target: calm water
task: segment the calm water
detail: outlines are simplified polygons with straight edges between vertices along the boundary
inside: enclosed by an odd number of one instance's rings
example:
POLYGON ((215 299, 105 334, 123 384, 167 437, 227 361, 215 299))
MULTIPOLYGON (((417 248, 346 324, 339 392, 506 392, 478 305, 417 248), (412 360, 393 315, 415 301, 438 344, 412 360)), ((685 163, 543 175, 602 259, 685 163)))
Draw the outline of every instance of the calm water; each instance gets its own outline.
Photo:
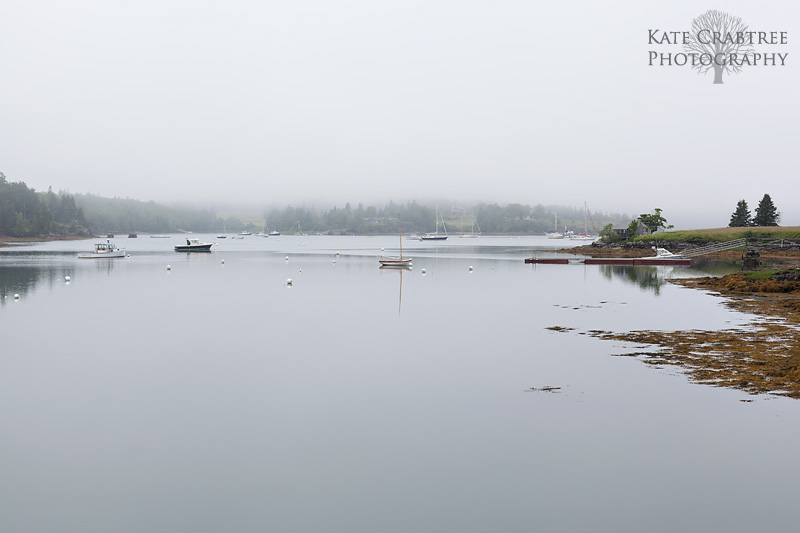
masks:
POLYGON ((800 517, 796 497, 800 490, 800 401, 748 396, 742 392, 694 385, 673 369, 656 370, 633 358, 611 356, 636 348, 576 334, 586 330, 721 328, 746 323, 750 317, 724 309, 716 297, 664 283, 665 278, 698 274, 685 268, 524 265, 529 249, 563 244, 536 238, 450 239, 441 245, 404 240, 404 254, 415 257, 412 271, 379 270, 376 259, 382 249, 396 254, 397 237, 288 237, 222 239, 213 254, 172 253, 180 238, 156 239, 116 239, 132 256, 122 260, 77 260, 76 253, 90 250, 94 241, 45 243, 0 252, 0 531, 11 532, 202 532, 771 531, 793 531, 800 517), (561 387, 560 393, 524 392, 543 385, 561 387), (577 332, 553 333, 548 326, 575 327, 577 332))

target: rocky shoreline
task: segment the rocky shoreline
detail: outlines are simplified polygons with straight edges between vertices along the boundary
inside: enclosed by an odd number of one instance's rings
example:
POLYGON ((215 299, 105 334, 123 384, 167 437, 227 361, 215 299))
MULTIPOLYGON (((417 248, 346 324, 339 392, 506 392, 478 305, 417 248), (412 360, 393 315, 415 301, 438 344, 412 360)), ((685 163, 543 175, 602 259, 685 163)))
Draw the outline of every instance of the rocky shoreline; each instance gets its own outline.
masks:
POLYGON ((716 331, 693 330, 685 331, 633 331, 625 333, 593 331, 588 334, 604 340, 623 341, 652 346, 652 350, 618 355, 639 357, 648 364, 660 367, 669 365, 680 367, 692 381, 702 384, 739 389, 754 395, 768 394, 800 399, 800 288, 800 269, 786 269, 764 279, 752 279, 741 273, 717 277, 671 280, 677 284, 706 291, 725 299, 724 304, 733 309, 755 315, 759 318, 746 326, 716 331))
POLYGON ((59 236, 21 237, 9 237, 0 235, 0 247, 15 246, 19 246, 25 243, 38 242, 63 241, 70 240, 83 240, 93 237, 90 235, 73 235, 67 236, 63 235, 59 236))
MULTIPOLYGON (((582 255, 600 258, 608 257, 635 258, 648 257, 654 255, 653 246, 648 243, 628 243, 624 245, 616 245, 593 243, 594 244, 556 250, 559 253, 582 255)), ((800 246, 783 247, 773 246, 765 246, 760 248, 760 260, 784 264, 800 264, 800 246)), ((743 250, 727 250, 701 256, 704 260, 742 260, 743 250)), ((697 247, 696 244, 680 243, 669 243, 663 247, 676 254, 697 247)))

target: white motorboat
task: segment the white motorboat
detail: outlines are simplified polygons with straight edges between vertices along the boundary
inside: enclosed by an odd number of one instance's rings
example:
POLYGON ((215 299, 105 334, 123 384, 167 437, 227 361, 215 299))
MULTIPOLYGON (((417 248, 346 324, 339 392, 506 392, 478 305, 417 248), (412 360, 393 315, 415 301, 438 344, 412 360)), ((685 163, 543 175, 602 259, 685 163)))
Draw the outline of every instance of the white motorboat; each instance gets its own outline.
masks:
POLYGON ((122 258, 126 257, 126 253, 125 248, 119 248, 109 240, 104 243, 99 243, 95 244, 94 253, 86 253, 78 254, 78 258, 122 258))

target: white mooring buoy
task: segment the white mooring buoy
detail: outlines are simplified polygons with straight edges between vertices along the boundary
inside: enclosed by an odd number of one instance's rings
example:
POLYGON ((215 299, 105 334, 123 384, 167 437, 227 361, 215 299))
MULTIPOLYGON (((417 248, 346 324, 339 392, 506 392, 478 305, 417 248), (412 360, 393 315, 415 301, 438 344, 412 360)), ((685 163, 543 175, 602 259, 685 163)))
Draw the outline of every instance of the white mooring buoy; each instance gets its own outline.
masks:
POLYGON ((286 283, 287 286, 291 287, 293 283, 293 280, 291 278, 287 278, 286 283))
POLYGON ((221 261, 221 264, 224 264, 225 262, 225 261, 223 258, 221 261))
POLYGON ((14 300, 18 300, 20 298, 19 294, 15 293, 13 296, 14 300))
POLYGON ((421 269, 421 274, 424 275, 426 274, 426 269, 422 268, 424 269, 421 269))
POLYGON ((471 273, 473 270, 473 266, 469 266, 468 269, 471 273))
POLYGON ((166 267, 166 270, 169 271, 171 270, 171 265, 168 264, 166 267))
POLYGON ((64 278, 67 283, 71 281, 71 280, 70 276, 65 276, 65 278, 64 278))

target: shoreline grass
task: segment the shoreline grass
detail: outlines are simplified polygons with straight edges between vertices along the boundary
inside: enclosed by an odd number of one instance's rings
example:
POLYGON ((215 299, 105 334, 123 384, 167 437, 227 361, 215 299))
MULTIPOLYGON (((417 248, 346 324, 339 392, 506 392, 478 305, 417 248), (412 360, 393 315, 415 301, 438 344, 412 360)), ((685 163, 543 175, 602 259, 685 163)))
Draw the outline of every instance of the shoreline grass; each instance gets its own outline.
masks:
POLYGON ((672 231, 634 237, 632 242, 684 242, 696 244, 715 242, 724 242, 738 239, 757 238, 780 239, 800 239, 800 226, 782 227, 776 226, 768 227, 729 227, 672 231))

